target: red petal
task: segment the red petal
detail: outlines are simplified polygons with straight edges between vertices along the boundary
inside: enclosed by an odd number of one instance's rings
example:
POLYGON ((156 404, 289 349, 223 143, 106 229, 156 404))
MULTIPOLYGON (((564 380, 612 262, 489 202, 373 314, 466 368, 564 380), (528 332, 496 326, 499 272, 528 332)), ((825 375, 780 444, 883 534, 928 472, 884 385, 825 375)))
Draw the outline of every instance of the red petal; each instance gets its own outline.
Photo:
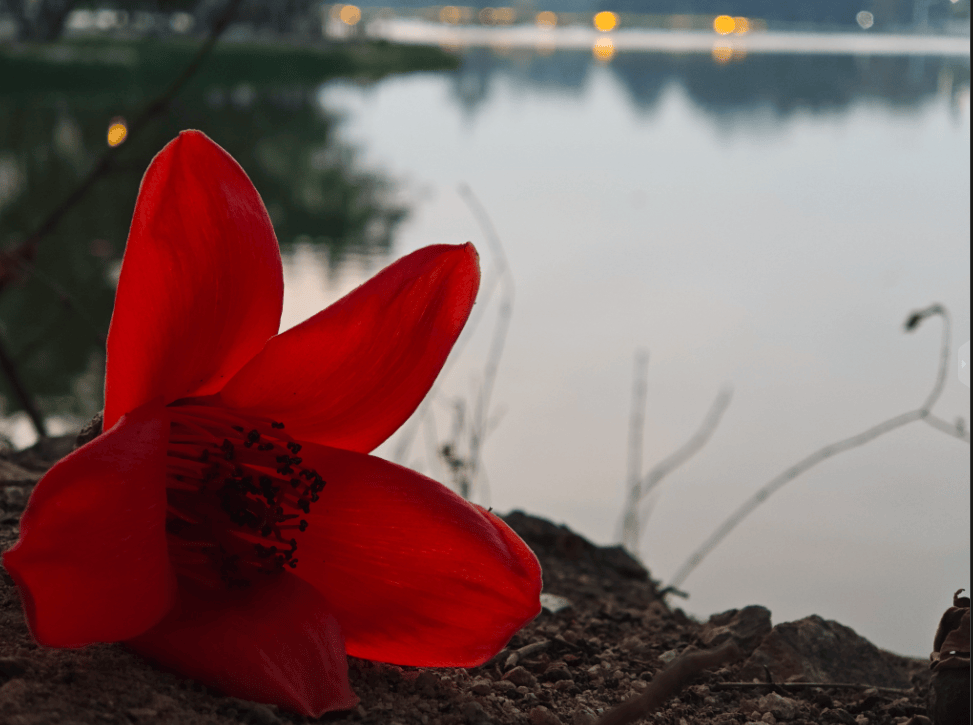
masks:
POLYGON ((32 635, 46 646, 75 647, 95 642, 119 641, 141 633, 157 623, 170 608, 175 596, 175 578, 169 563, 165 526, 166 500, 164 468, 169 423, 156 406, 123 417, 116 426, 58 463, 39 481, 22 516, 18 543, 3 556, 4 565, 18 586, 32 635))
POLYGON ((217 392, 278 330, 283 298, 283 282, 279 248, 262 201, 241 167, 222 149, 198 131, 185 131, 156 156, 142 180, 123 263, 107 345, 105 426, 110 427, 120 415, 158 397, 166 404, 182 397, 217 392))
POLYGON ((540 612, 541 571, 534 553, 500 519, 460 498, 440 484, 414 472, 373 456, 310 445, 302 448, 303 465, 314 467, 328 481, 319 501, 312 506, 308 528, 298 539, 296 574, 315 585, 326 599, 328 608, 341 624, 349 655, 404 665, 429 666, 478 666, 497 653, 516 632, 540 612))
POLYGON ((293 438, 364 452, 372 450, 396 430, 413 412, 434 382, 471 311, 479 283, 478 257, 472 244, 460 246, 432 246, 421 249, 397 261, 345 297, 308 320, 270 340, 264 349, 229 382, 220 394, 222 404, 284 422, 293 438))
POLYGON ((347 679, 347 661, 338 622, 326 610, 321 596, 309 585, 297 577, 285 572, 267 583, 243 589, 215 592, 199 590, 189 586, 181 586, 178 606, 157 627, 126 643, 135 651, 160 663, 164 666, 234 696, 278 705, 314 718, 327 711, 351 708, 359 702, 347 679))

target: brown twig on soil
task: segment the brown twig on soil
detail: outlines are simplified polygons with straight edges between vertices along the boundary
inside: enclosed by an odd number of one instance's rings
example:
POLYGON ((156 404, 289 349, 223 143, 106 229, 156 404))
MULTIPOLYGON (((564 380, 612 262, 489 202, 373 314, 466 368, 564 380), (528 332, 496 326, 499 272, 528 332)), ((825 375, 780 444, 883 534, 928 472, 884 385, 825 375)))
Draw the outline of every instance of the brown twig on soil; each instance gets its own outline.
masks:
POLYGON ((900 696, 910 695, 913 689, 906 689, 886 687, 880 687, 866 684, 846 683, 803 682, 797 683, 744 682, 727 682, 709 685, 711 690, 725 690, 754 689, 772 687, 787 690, 801 690, 818 688, 829 689, 874 690, 900 696))
POLYGON ((666 666, 651 682, 648 689, 639 696, 619 705, 603 715, 595 725, 627 725, 645 717, 662 706, 703 670, 719 666, 741 658, 743 654, 735 642, 730 641, 713 650, 688 652, 679 656, 666 666))
POLYGON ((913 422, 923 420, 939 430, 966 442, 970 442, 970 435, 961 424, 952 425, 932 415, 931 410, 943 390, 950 352, 950 320, 948 312, 942 305, 934 304, 926 308, 911 313, 904 326, 906 333, 914 330, 924 318, 941 315, 943 322, 940 361, 933 389, 920 407, 889 419, 860 433, 841 440, 820 449, 787 469, 759 489, 731 514, 682 565, 668 584, 678 589, 692 571, 723 541, 728 534, 763 502, 787 483, 823 461, 847 450, 861 446, 886 433, 913 422))

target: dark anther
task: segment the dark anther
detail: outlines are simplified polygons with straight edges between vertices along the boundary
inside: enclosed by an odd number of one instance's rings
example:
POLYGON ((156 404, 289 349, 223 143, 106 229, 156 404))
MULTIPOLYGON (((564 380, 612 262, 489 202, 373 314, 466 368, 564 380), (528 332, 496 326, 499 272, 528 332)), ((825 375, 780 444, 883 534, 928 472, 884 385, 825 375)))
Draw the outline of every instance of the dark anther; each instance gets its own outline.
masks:
POLYGON ((290 554, 292 554, 297 548, 297 541, 295 538, 291 538, 289 542, 288 543, 290 544, 291 548, 290 554))
POLYGON ((294 471, 289 465, 285 465, 280 468, 276 469, 276 472, 281 475, 290 475, 294 473, 294 471))
POLYGON ((262 443, 257 445, 257 449, 260 451, 268 451, 273 449, 274 447, 272 443, 262 443))
POLYGON ((261 535, 267 537, 265 536, 269 536, 272 531, 272 527, 269 525, 264 525, 261 529, 261 535))
POLYGON ((302 458, 298 457, 291 457, 289 460, 289 464, 292 465, 298 465, 302 462, 302 458))
POLYGON ((310 498, 310 499, 312 503, 316 503, 319 499, 320 498, 318 493, 316 492, 312 492, 310 498))
POLYGON ((281 455, 276 457, 276 462, 282 464, 286 464, 290 462, 290 457, 286 455, 281 455))
POLYGON ((209 449, 203 449, 199 459, 200 462, 207 462, 209 459, 209 449))
POLYGON ((293 442, 289 442, 286 447, 295 455, 300 451, 302 447, 300 444, 293 442))
POLYGON ((254 429, 247 434, 245 445, 246 447, 250 447, 257 442, 260 438, 260 434, 258 430, 254 429))
POLYGON ((300 482, 295 478, 296 479, 291 479, 290 484, 293 488, 297 488, 300 484, 300 482))
POLYGON ((225 460, 232 461, 234 457, 234 446, 228 439, 224 439, 223 443, 221 445, 221 450, 223 450, 225 460))
POLYGON ((302 519, 301 518, 299 525, 299 529, 302 533, 303 532, 307 529, 309 524, 306 520, 302 519))
POLYGON ((244 431, 244 427, 235 425, 231 427, 234 430, 241 433, 244 431))
POLYGON ((271 427, 275 429, 282 429, 284 428, 284 424, 280 422, 271 422, 271 427))
POLYGON ((313 484, 311 485, 310 490, 314 492, 319 492, 323 490, 326 484, 326 483, 321 477, 317 477, 313 484))
POLYGON ((296 558, 295 559, 291 559, 288 563, 288 564, 292 569, 296 568, 298 561, 296 558))
POLYGON ((204 482, 208 482, 213 480, 220 474, 220 469, 218 464, 214 463, 205 473, 203 479, 204 482))
POLYGON ((297 503, 298 507, 306 514, 308 514, 310 510, 310 504, 309 500, 305 498, 300 498, 297 503))

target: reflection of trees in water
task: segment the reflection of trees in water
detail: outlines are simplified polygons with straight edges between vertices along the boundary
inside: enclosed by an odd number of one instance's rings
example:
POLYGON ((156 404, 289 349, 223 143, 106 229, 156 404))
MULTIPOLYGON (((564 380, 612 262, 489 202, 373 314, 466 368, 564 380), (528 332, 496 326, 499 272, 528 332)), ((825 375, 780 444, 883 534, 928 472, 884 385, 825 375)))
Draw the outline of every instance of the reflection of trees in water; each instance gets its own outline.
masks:
MULTIPOLYGON (((336 142, 334 121, 316 106, 313 87, 257 89, 242 84, 227 88, 214 86, 176 100, 168 117, 157 121, 119 149, 115 170, 94 185, 88 194, 40 244, 33 274, 7 285, 0 296, 0 326, 28 388, 39 397, 44 408, 84 414, 101 400, 100 385, 88 385, 89 379, 100 380, 103 350, 97 339, 107 333, 114 294, 112 275, 122 254, 141 176, 153 156, 183 128, 197 128, 207 133, 238 160, 262 195, 284 249, 297 240, 323 245, 334 268, 347 254, 382 255, 390 249, 393 231, 406 212, 390 200, 391 184, 381 177, 356 171, 354 151, 336 142), (61 291, 73 300, 67 306, 59 296, 61 291)), ((48 213, 75 188, 105 148, 108 121, 119 112, 139 108, 144 98, 62 93, 20 96, 0 104, 0 248, 9 249, 38 227, 48 213)))
MULTIPOLYGON (((779 120, 798 112, 846 113, 854 103, 867 99, 895 110, 916 109, 939 93, 956 93, 970 85, 969 60, 934 57, 876 57, 841 55, 752 55, 720 64, 707 55, 623 52, 613 58, 608 67, 640 110, 653 111, 658 106, 662 91, 670 82, 680 85, 695 105, 722 124, 741 123, 756 115, 764 116, 769 112, 779 120)), ((515 64, 484 49, 468 50, 454 79, 454 92, 459 103, 471 114, 488 99, 495 76, 503 74, 525 89, 581 94, 593 63, 589 53, 581 52, 529 57, 515 64)))
POLYGON ((489 97, 497 76, 508 76, 517 87, 527 90, 547 90, 553 92, 580 95, 586 82, 591 66, 591 56, 589 52, 560 52, 547 56, 522 51, 503 57, 490 48, 470 48, 463 53, 461 66, 452 74, 452 90, 457 103, 470 115, 474 114, 489 97))

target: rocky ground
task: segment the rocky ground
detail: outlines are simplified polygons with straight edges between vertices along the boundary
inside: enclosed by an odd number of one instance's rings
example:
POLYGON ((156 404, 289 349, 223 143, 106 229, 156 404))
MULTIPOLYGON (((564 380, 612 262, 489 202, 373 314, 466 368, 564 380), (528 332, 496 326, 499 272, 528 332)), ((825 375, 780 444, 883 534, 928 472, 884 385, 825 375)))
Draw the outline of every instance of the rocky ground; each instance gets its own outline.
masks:
MULTIPOLYGON (((326 715, 320 722, 389 725, 587 725, 632 722, 645 708, 606 715, 616 706, 637 697, 656 699, 658 706, 643 722, 673 725, 759 724, 928 725, 929 663, 884 652, 841 624, 814 616, 774 626, 769 611, 758 605, 714 615, 706 622, 695 621, 663 598, 646 570, 620 548, 599 548, 566 528, 516 511, 505 519, 537 553, 544 571, 545 610, 486 665, 475 669, 415 669, 350 659, 350 679, 362 703, 354 710, 326 715), (703 669, 684 654, 730 647, 735 642, 742 656, 726 665, 703 669), (664 684, 676 674, 686 682, 664 684)), ((312 720, 268 706, 228 697, 173 674, 160 671, 119 645, 98 645, 79 650, 46 650, 32 643, 11 578, 0 567, 0 725, 162 724, 203 725, 307 723, 312 720)), ((50 463, 71 447, 68 440, 30 452, 0 456, 0 551, 10 547, 17 538, 19 518, 34 482, 50 463)))

